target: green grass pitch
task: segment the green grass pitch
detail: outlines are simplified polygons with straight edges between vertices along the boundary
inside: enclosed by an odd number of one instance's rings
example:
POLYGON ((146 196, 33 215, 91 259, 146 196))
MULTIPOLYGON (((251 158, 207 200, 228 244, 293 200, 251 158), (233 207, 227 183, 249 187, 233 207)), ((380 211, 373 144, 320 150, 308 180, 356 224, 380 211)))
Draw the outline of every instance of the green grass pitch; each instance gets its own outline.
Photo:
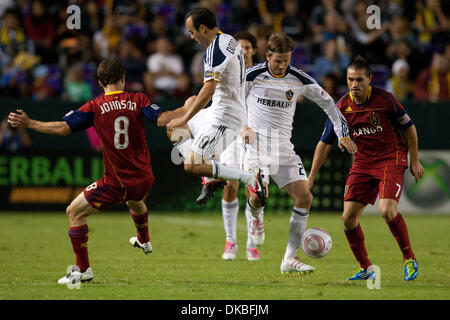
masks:
POLYGON ((403 267, 401 253, 387 226, 380 216, 362 215, 361 224, 365 233, 367 249, 372 262, 381 268, 380 289, 368 289, 366 281, 350 282, 345 281, 358 267, 347 244, 339 214, 312 213, 308 222, 309 227, 315 226, 325 228, 332 236, 333 246, 327 257, 318 260, 308 259, 299 249, 299 255, 303 261, 316 267, 315 272, 307 276, 282 275, 279 268, 288 238, 289 213, 267 213, 265 218, 266 240, 260 249, 262 260, 249 262, 245 257, 246 225, 244 214, 240 213, 238 221, 238 237, 239 251, 235 261, 222 261, 221 256, 225 241, 221 214, 195 214, 150 213, 149 222, 153 253, 146 255, 141 251, 131 247, 128 242, 129 237, 135 235, 135 229, 128 213, 101 213, 88 218, 90 263, 95 276, 91 282, 82 284, 79 290, 58 285, 57 280, 64 275, 67 266, 74 263, 75 259, 67 233, 69 223, 64 213, 35 213, 0 213, 0 299, 109 299, 192 300, 241 300, 364 299, 450 299, 449 274, 450 216, 404 215, 408 226, 413 248, 419 263, 419 276, 415 281, 407 282, 403 280, 403 267))

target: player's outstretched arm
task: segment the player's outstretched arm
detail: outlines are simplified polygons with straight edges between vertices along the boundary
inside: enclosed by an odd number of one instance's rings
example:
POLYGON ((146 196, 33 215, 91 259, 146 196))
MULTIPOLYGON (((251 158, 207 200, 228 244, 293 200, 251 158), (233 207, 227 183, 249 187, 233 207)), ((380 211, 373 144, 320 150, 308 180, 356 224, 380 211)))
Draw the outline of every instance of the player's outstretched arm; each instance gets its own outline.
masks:
POLYGON ((183 106, 174 110, 168 111, 164 111, 158 116, 156 126, 165 127, 171 120, 182 117, 192 106, 195 101, 197 96, 193 95, 186 100, 183 106))
POLYGON ((313 158, 311 169, 308 176, 308 184, 310 189, 312 188, 314 184, 314 180, 317 173, 321 167, 328 156, 332 148, 331 144, 324 143, 323 141, 319 141, 316 147, 313 158))
POLYGON ((405 130, 405 138, 406 138, 410 155, 410 170, 411 174, 415 177, 416 183, 423 176, 424 170, 418 158, 418 138, 417 131, 415 125, 412 125, 405 130))
POLYGON ((166 126, 169 131, 171 131, 176 127, 182 127, 197 113, 209 102, 214 94, 218 81, 210 80, 205 82, 193 104, 185 114, 181 117, 171 120, 166 126))
POLYGON ((8 121, 12 127, 19 128, 29 128, 36 131, 47 134, 58 135, 64 136, 70 134, 71 130, 65 121, 46 122, 34 120, 29 118, 27 114, 22 110, 18 110, 15 112, 11 112, 8 117, 8 121))

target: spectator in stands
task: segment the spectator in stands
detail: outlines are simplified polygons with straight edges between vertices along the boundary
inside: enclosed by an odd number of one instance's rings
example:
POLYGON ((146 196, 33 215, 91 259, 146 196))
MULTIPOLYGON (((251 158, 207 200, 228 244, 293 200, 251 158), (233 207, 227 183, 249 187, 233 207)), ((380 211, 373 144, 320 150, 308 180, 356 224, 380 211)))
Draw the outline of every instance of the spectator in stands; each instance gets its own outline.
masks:
POLYGON ((188 74, 184 73, 177 78, 177 85, 173 93, 174 96, 179 98, 185 101, 186 100, 191 96, 192 96, 193 92, 191 88, 191 79, 188 74))
POLYGON ((56 94, 52 87, 47 83, 47 79, 49 72, 49 68, 45 65, 42 64, 35 67, 33 71, 33 75, 34 79, 32 84, 29 89, 29 95, 32 100, 36 100, 38 101, 50 98, 56 98, 56 94))
POLYGON ((367 23, 368 16, 366 12, 367 8, 367 2, 363 0, 344 0, 342 3, 342 10, 345 14, 345 19, 350 27, 353 44, 355 51, 362 52, 365 57, 372 63, 381 63, 383 64, 387 62, 384 56, 384 49, 388 43, 389 39, 385 33, 389 29, 390 22, 388 21, 381 23, 380 28, 370 29, 368 28, 367 23))
POLYGON ((321 41, 326 41, 329 39, 336 39, 340 35, 344 34, 347 30, 347 26, 343 17, 336 11, 328 11, 325 15, 325 20, 323 29, 320 37, 321 41))
POLYGON ((233 20, 235 24, 240 25, 240 29, 246 30, 252 25, 261 24, 262 22, 258 9, 256 1, 250 0, 243 0, 235 2, 238 7, 233 10, 233 20))
POLYGON ((255 36, 257 40, 257 44, 256 59, 254 59, 255 64, 256 63, 260 63, 266 61, 267 43, 267 41, 273 29, 271 27, 267 27, 261 25, 257 26, 252 26, 249 30, 249 32, 255 36))
POLYGON ((334 13, 339 14, 338 9, 336 4, 336 0, 321 0, 321 4, 317 5, 312 9, 311 14, 310 23, 313 34, 320 35, 324 31, 325 27, 325 18, 328 13, 334 13))
POLYGON ((13 0, 3 0, 1 1, 0 2, 0 17, 2 17, 6 10, 11 8, 14 7, 14 3, 13 0))
POLYGON ((403 59, 397 59, 392 66, 392 75, 386 84, 386 90, 392 93, 397 99, 402 100, 409 99, 412 97, 412 93, 413 85, 409 77, 409 72, 410 68, 408 62, 403 59))
POLYGON ((433 102, 450 100, 450 78, 449 61, 446 56, 438 52, 435 52, 432 59, 430 67, 423 70, 419 75, 414 84, 414 94, 416 99, 424 101, 429 101, 433 102))
POLYGON ((119 53, 118 58, 122 63, 125 69, 127 78, 126 90, 131 91, 139 92, 144 90, 142 83, 143 76, 146 68, 145 62, 145 58, 143 54, 135 44, 132 40, 124 39, 119 45, 119 53))
POLYGON ((32 0, 31 10, 25 17, 24 25, 27 36, 33 41, 36 49, 36 54, 42 57, 42 63, 51 63, 57 59, 57 53, 54 47, 54 43, 56 29, 53 20, 47 12, 46 8, 41 0, 32 0))
POLYGON ((94 55, 92 48, 92 37, 87 31, 89 30, 67 29, 63 33, 59 35, 55 41, 58 47, 58 63, 61 67, 66 68, 69 66, 79 62, 87 62, 91 61, 94 55))
POLYGON ((146 91, 156 94, 164 92, 168 93, 176 89, 179 81, 183 81, 181 77, 184 71, 184 67, 182 59, 180 55, 173 53, 173 46, 167 38, 160 38, 156 40, 155 46, 156 52, 150 55, 147 60, 147 71, 144 77, 145 81, 146 91))
POLYGON ((425 0, 425 2, 416 0, 416 16, 414 22, 414 26, 419 33, 418 38, 418 42, 424 45, 429 45, 432 43, 442 43, 445 41, 449 41, 447 33, 450 31, 450 22, 442 8, 440 0, 425 0))
POLYGON ((82 7, 81 24, 81 28, 89 30, 89 34, 93 34, 102 28, 103 22, 103 15, 99 7, 98 1, 92 0, 88 0, 82 7))
POLYGON ((338 80, 336 76, 332 73, 326 73, 322 78, 322 86, 325 91, 331 96, 336 103, 337 103, 342 95, 342 94, 339 93, 338 88, 338 80))
POLYGON ((409 22, 405 17, 401 16, 394 16, 392 19, 388 29, 391 39, 392 44, 395 44, 401 41, 407 42, 410 46, 414 46, 416 42, 416 39, 409 22))
POLYGON ((307 32, 307 23, 304 21, 306 20, 300 13, 298 0, 284 0, 283 3, 284 10, 275 15, 273 21, 273 29, 275 33, 280 31, 284 32, 289 36, 297 43, 301 42, 305 39, 307 32))
POLYGON ((198 90, 202 87, 204 78, 204 64, 203 57, 205 53, 204 51, 198 51, 193 57, 191 61, 190 68, 190 73, 192 80, 193 87, 194 91, 198 92, 198 90))
POLYGON ((31 41, 27 39, 26 35, 24 31, 21 27, 19 21, 19 11, 12 9, 6 9, 3 19, 3 24, 0 30, 0 67, 3 68, 12 63, 15 57, 21 52, 25 52, 29 54, 34 54, 34 47, 31 41))
POLYGON ((83 79, 83 68, 79 65, 75 65, 70 67, 68 71, 65 85, 65 89, 64 96, 68 98, 69 101, 74 102, 85 102, 91 99, 93 95, 92 90, 88 83, 83 79))
POLYGON ((274 15, 282 11, 282 6, 280 5, 280 1, 274 0, 257 0, 257 4, 259 16, 260 16, 263 24, 262 25, 263 27, 267 27, 271 28, 273 27, 273 23, 274 15))
POLYGON ((0 125, 0 154, 16 153, 28 150, 31 146, 32 142, 29 135, 24 128, 14 128, 7 122, 7 118, 4 118, 0 125))
POLYGON ((386 56, 392 65, 397 59, 403 59, 407 61, 409 66, 410 66, 410 70, 409 74, 411 79, 415 78, 422 69, 427 66, 424 62, 423 57, 418 49, 409 45, 407 41, 401 40, 396 43, 389 46, 386 50, 386 56))
POLYGON ((345 38, 347 26, 343 17, 335 10, 328 10, 324 12, 323 22, 323 26, 316 26, 312 29, 313 31, 313 44, 311 50, 314 55, 320 55, 322 50, 323 43, 331 39, 335 40, 339 39, 340 44, 342 41, 346 42, 345 38))
POLYGON ((323 76, 329 73, 334 74, 339 81, 344 79, 345 75, 345 71, 347 67, 350 62, 350 60, 346 53, 338 48, 337 41, 333 39, 328 39, 323 45, 322 55, 315 59, 315 67, 314 76, 318 78, 321 82, 323 76))
POLYGON ((117 22, 119 27, 121 28, 127 24, 143 22, 145 19, 146 12, 145 7, 140 1, 130 0, 112 0, 105 2, 106 6, 105 7, 107 13, 113 15, 117 22))
POLYGON ((104 23, 102 28, 94 34, 93 39, 95 53, 98 60, 104 59, 108 57, 114 53, 117 53, 120 40, 121 33, 119 27, 118 29, 117 23, 112 15, 107 15, 104 20, 104 23))

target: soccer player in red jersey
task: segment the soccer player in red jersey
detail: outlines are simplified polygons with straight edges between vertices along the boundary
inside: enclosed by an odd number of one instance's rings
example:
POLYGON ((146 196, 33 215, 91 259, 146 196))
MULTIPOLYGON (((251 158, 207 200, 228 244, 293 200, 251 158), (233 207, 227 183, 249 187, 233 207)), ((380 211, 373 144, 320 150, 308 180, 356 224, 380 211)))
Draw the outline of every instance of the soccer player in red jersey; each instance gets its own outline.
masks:
POLYGON ((154 179, 150 162, 150 156, 145 135, 144 118, 151 121, 159 126, 164 126, 172 119, 184 114, 188 105, 193 99, 187 99, 185 106, 172 111, 165 111, 157 105, 151 103, 148 97, 142 93, 125 92, 125 71, 123 65, 117 59, 109 58, 100 62, 97 72, 100 86, 104 89, 104 93, 96 98, 89 101, 77 110, 68 112, 63 118, 64 121, 44 122, 30 119, 26 113, 22 110, 9 114, 8 121, 13 127, 28 128, 44 133, 64 136, 94 126, 100 140, 105 169, 104 177, 91 184, 70 203, 66 210, 70 225, 69 235, 76 258, 76 265, 69 267, 67 275, 59 280, 59 284, 71 283, 75 280, 88 281, 93 278, 93 273, 89 263, 87 243, 88 239, 88 228, 86 219, 90 214, 107 209, 118 203, 126 203, 137 230, 137 237, 130 238, 130 244, 143 250, 146 254, 152 252, 148 228, 148 211, 144 201, 153 187, 154 179))
MULTIPOLYGON (((403 255, 405 269, 404 280, 412 280, 416 278, 418 271, 418 265, 411 246, 406 224, 401 214, 397 212, 398 203, 403 186, 405 170, 408 166, 407 158, 408 150, 410 155, 410 171, 417 181, 422 177, 424 170, 418 159, 418 140, 416 127, 404 108, 392 94, 370 85, 372 78, 371 66, 359 56, 347 68, 347 82, 350 92, 341 98, 337 105, 347 120, 352 137, 358 148, 345 186, 343 219, 345 233, 351 249, 356 259, 360 264, 360 269, 348 280, 355 280, 374 279, 375 275, 371 268, 371 262, 368 257, 364 242, 364 235, 358 220, 369 202, 373 205, 379 195, 379 211, 387 223, 391 232, 397 241, 403 255), (400 134, 399 129, 404 129, 406 143, 400 134)), ((311 170, 308 178, 310 189, 313 185, 315 176, 331 150, 335 137, 331 121, 327 120, 324 132, 316 147, 311 170)))

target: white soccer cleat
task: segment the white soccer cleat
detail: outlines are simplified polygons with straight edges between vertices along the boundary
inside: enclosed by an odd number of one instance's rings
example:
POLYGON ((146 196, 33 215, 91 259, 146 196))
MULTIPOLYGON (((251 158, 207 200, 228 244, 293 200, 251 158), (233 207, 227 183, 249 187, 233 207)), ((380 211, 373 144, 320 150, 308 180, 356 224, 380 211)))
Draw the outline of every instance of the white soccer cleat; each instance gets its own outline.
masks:
POLYGON ((74 284, 80 282, 84 282, 92 280, 94 275, 92 270, 91 267, 87 268, 85 272, 80 272, 80 271, 79 267, 75 266, 69 266, 67 269, 67 275, 63 277, 58 280, 58 284, 65 285, 70 284, 74 284))
POLYGON ((250 224, 249 235, 252 241, 256 246, 260 246, 264 243, 265 237, 264 227, 263 214, 261 214, 259 218, 259 219, 252 216, 250 224))
POLYGON ((150 241, 147 242, 142 244, 143 243, 140 243, 137 237, 131 237, 129 240, 131 246, 142 249, 145 254, 152 253, 152 246, 150 241))
POLYGON ((222 255, 222 259, 225 260, 234 260, 238 251, 238 247, 237 243, 232 243, 228 241, 226 241, 225 249, 223 254, 222 255))
POLYGON ((316 269, 313 267, 302 263, 298 257, 297 257, 289 259, 290 260, 285 261, 283 258, 280 268, 282 274, 306 274, 311 273, 316 269))
POLYGON ((260 260, 259 251, 255 248, 249 248, 251 249, 247 249, 247 259, 250 261, 256 261, 260 260))

